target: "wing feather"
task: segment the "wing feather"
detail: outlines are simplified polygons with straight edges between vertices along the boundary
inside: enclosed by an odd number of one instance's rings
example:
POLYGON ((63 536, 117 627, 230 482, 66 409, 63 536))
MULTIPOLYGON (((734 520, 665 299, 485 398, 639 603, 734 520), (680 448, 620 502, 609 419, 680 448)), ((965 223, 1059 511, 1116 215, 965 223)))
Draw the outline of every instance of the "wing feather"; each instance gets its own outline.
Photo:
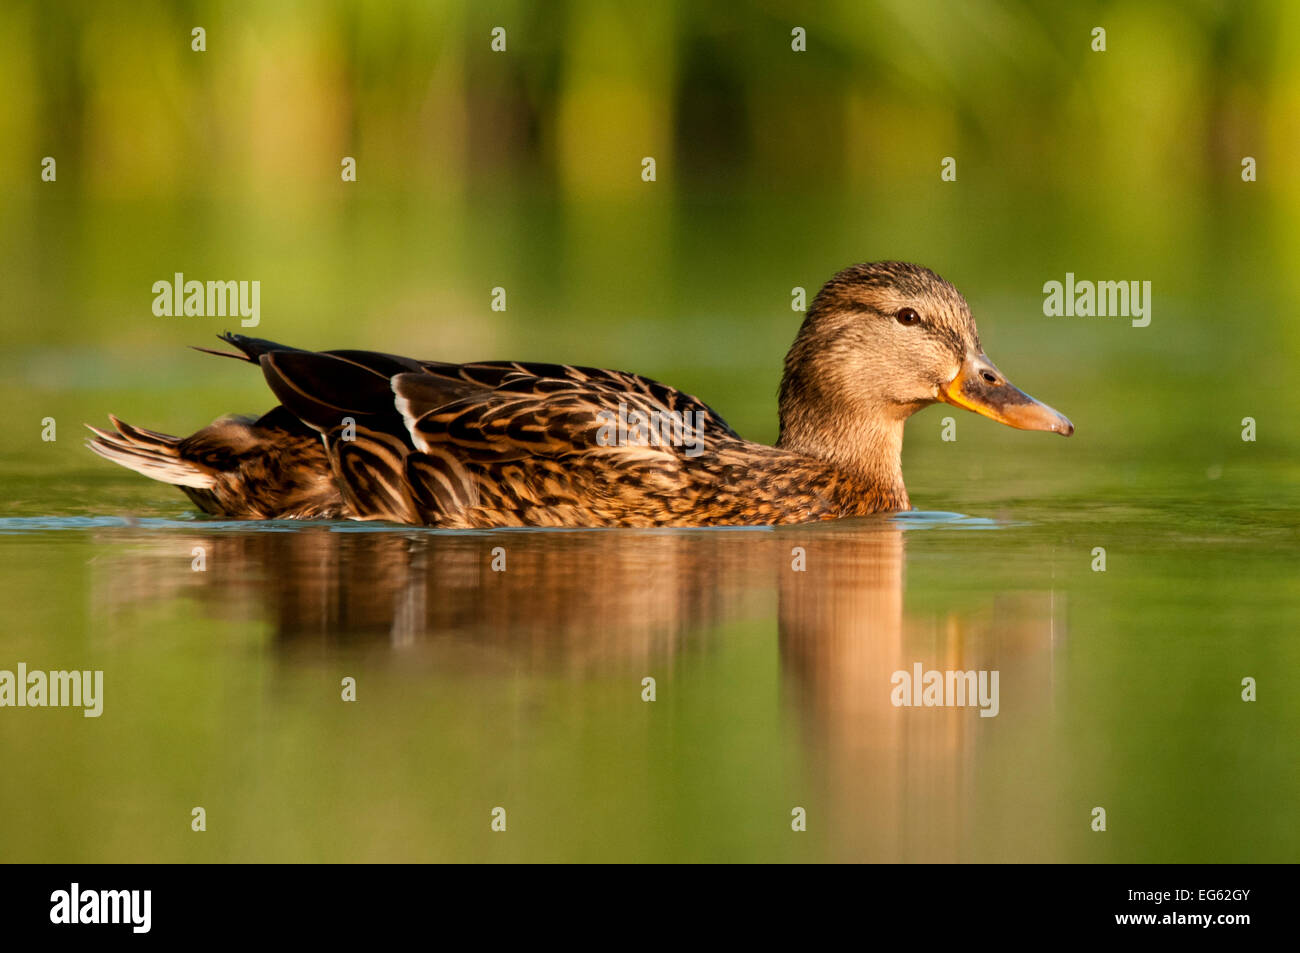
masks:
POLYGON ((660 513, 688 504, 682 494, 692 479, 685 449, 697 437, 716 446, 740 439, 718 414, 698 399, 640 375, 581 366, 506 361, 459 364, 417 360, 384 353, 350 350, 311 352, 233 335, 225 338, 260 367, 283 409, 322 435, 332 475, 355 517, 454 526, 636 524, 637 499, 644 498, 660 513), (657 427, 636 429, 639 420, 677 422, 676 433, 657 427))

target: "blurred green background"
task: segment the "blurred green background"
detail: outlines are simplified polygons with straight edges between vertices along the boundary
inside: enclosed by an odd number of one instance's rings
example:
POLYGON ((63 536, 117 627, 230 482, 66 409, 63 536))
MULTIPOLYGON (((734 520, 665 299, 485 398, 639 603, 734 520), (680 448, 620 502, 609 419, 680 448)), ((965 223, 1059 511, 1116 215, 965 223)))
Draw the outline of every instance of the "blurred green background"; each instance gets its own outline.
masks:
POLYGON ((451 360, 514 357, 625 367, 669 380, 712 401, 745 433, 772 439, 779 362, 797 326, 790 289, 816 287, 850 262, 894 257, 929 264, 967 293, 990 353, 1016 381, 1073 417, 1085 444, 1180 446, 1209 424, 1229 435, 1246 414, 1261 419, 1261 443, 1295 447, 1298 423, 1289 367, 1300 348, 1294 310, 1300 291, 1300 177, 1292 171, 1300 129, 1300 10, 1288 3, 821 3, 795 13, 777 4, 437 3, 94 4, 8 3, 0 14, 0 163, 5 385, 53 402, 75 389, 219 384, 219 393, 160 408, 153 396, 118 397, 118 414, 144 402, 159 429, 188 430, 219 413, 264 406, 260 381, 181 350, 232 324, 219 318, 154 318, 152 283, 173 275, 262 281, 262 335, 307 347, 365 346, 451 360), (1142 330, 1116 319, 1044 318, 1042 285, 1070 271, 1080 278, 1153 281, 1154 322, 1142 330), (356 157, 358 182, 340 180, 342 157, 356 157), (41 182, 40 160, 57 159, 58 182, 41 182), (1241 157, 1257 159, 1258 182, 1242 182, 1241 157), (957 159, 957 181, 940 181, 942 157, 957 159), (191 27, 207 30, 207 52, 191 51, 191 27), (641 181, 642 157, 656 157, 657 182, 641 181), (489 49, 493 27, 507 29, 507 51, 489 49), (506 288, 508 311, 491 310, 492 288, 506 288), (807 30, 807 52, 791 51, 793 27, 807 30), (1107 29, 1107 51, 1093 52, 1091 29, 1107 29))
MULTIPOLYGON (((79 3, 7 1, 0 9, 0 378, 5 589, 12 626, 0 662, 105 666, 122 716, 95 745, 76 713, 0 713, 0 747, 22 770, 0 784, 5 856, 17 859, 1294 859, 1300 703, 1276 687, 1296 674, 1300 305, 1300 5, 1286 2, 833 2, 804 5, 665 2, 79 3), (763 595, 739 619, 667 600, 688 645, 588 669, 553 647, 466 649, 475 607, 501 598, 472 585, 452 640, 409 657, 350 645, 348 619, 331 615, 320 654, 284 652, 274 606, 317 588, 319 569, 277 570, 287 559, 243 556, 225 600, 248 614, 221 621, 194 592, 188 554, 201 522, 181 536, 41 521, 90 516, 191 518, 182 496, 90 456, 77 430, 111 412, 143 427, 188 434, 222 413, 264 411, 271 400, 254 370, 187 351, 237 320, 152 315, 152 283, 172 277, 261 281, 261 336, 308 348, 362 347, 446 360, 517 358, 619 367, 668 381, 709 401, 746 437, 774 441, 780 363, 801 319, 790 299, 852 262, 887 258, 920 261, 954 282, 969 297, 987 352, 1016 384, 1070 416, 1078 431, 1068 442, 957 414, 958 441, 941 441, 942 407, 909 423, 904 465, 914 505, 1005 520, 995 533, 935 527, 867 560, 871 599, 907 582, 899 664, 941 650, 1033 672, 1048 694, 957 745, 916 738, 889 750, 903 782, 866 798, 878 770, 849 719, 794 700, 816 679, 791 679, 791 620, 763 595), (1152 281, 1153 320, 1044 317, 1042 285, 1069 272, 1081 279, 1152 281), (520 792, 531 818, 508 846, 470 834, 501 790, 520 792), (686 699, 648 715, 622 693, 667 657, 686 699), (831 794, 808 846, 789 842, 787 812, 813 779, 831 794), (188 806, 205 798, 238 817, 237 837, 189 838, 188 806), (331 706, 339 671, 363 672, 374 707, 357 724, 331 706), (1127 816, 1113 842, 1091 836, 1078 819, 1102 798, 1127 816), (1270 682, 1257 711, 1235 700, 1244 674, 1270 682), (1036 647, 1010 659, 996 647, 1007 625, 1036 647), (1096 545, 1113 551, 1107 576, 1087 569, 1096 545), (57 159, 57 182, 40 180, 42 157, 57 159), (357 159, 357 182, 340 180, 342 157, 357 159), (40 440, 44 417, 57 418, 58 441, 40 440), (192 28, 206 29, 206 52, 191 51, 192 28), (507 50, 491 51, 492 28, 505 27, 507 50), (493 288, 507 289, 507 311, 491 310, 493 288), (644 156, 656 158, 657 181, 641 180, 644 156), (1243 417, 1256 419, 1257 440, 1241 440, 1243 417), (838 795, 845 827, 824 821, 838 795), (437 791, 434 820, 419 795, 437 791)), ((343 547, 326 592, 377 556, 343 547)), ((582 618, 539 611, 548 638, 584 630, 582 618)), ((822 579, 835 626, 864 614, 822 579)), ((736 552, 702 553, 682 541, 690 565, 729 565, 736 552)), ((591 577, 547 579, 551 592, 583 591, 591 577)), ((427 546, 478 559, 475 539, 427 546)), ((752 567, 732 581, 744 590, 772 588, 752 567)), ((627 619, 607 609, 588 613, 613 634, 627 619)))

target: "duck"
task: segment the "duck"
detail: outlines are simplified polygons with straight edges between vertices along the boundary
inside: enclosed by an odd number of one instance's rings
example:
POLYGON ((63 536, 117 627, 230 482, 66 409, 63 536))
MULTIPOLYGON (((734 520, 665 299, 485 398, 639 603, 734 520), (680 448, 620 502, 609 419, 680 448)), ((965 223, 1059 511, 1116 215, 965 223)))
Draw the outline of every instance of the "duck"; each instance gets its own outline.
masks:
POLYGON ((258 365, 278 404, 261 416, 226 415, 186 438, 134 427, 109 414, 113 430, 92 427, 89 450, 147 477, 176 486, 207 515, 236 520, 372 520, 452 529, 753 526, 807 523, 912 509, 900 466, 905 423, 915 412, 941 401, 1017 429, 1073 434, 1068 418, 1013 386, 984 353, 968 302, 954 286, 926 267, 896 260, 853 264, 834 275, 815 296, 786 356, 779 391, 779 437, 774 446, 746 440, 699 398, 639 374, 575 365, 512 361, 452 363, 363 350, 306 350, 229 332, 218 337, 234 350, 194 349, 258 365))

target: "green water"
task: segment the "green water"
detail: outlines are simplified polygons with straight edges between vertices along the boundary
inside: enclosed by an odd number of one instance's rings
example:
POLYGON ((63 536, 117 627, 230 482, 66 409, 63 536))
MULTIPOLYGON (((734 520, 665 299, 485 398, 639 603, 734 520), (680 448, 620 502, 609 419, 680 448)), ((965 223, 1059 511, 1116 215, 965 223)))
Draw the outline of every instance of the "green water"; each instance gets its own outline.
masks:
POLYGON ((0 565, 7 620, 0 636, 0 668, 103 669, 104 714, 93 720, 72 709, 0 709, 0 858, 18 861, 676 860, 1295 861, 1298 742, 1296 466, 1266 459, 1231 431, 1186 453, 1097 453, 1088 442, 1104 422, 1056 391, 1042 395, 1071 413, 1080 431, 1072 440, 1012 432, 963 414, 955 443, 941 441, 938 409, 912 421, 905 461, 917 514, 774 530, 445 532, 358 524, 245 524, 199 520, 179 493, 93 459, 69 432, 78 413, 139 401, 141 423, 191 416, 183 389, 148 395, 124 389, 27 401, 28 422, 48 412, 70 425, 49 445, 32 441, 4 462, 0 565), (890 676, 919 662, 927 669, 999 671, 999 710, 893 707, 890 676), (207 831, 190 831, 193 807, 206 809, 207 831), (1241 700, 1244 677, 1258 680, 1258 701, 1241 700), (1090 830, 1094 807, 1107 810, 1107 831, 1090 830), (356 702, 341 700, 343 678, 356 679, 356 702), (495 807, 506 808, 506 832, 490 829, 495 807), (805 809, 807 831, 791 831, 793 809, 805 809), (644 678, 655 678, 656 700, 642 700, 644 678), (1094 571, 1096 546, 1106 549, 1105 572, 1094 571))
POLYGON ((99 460, 82 447, 81 421, 102 423, 109 411, 140 425, 187 434, 223 412, 265 410, 270 400, 255 369, 185 350, 225 326, 218 320, 153 318, 147 280, 178 239, 192 262, 237 245, 216 207, 194 213, 215 232, 186 232, 176 212, 111 204, 35 220, 37 268, 11 268, 8 303, 40 303, 6 326, 0 532, 0 668, 103 670, 104 712, 95 720, 68 709, 0 708, 0 859, 69 861, 516 860, 1295 861, 1300 854, 1295 807, 1299 786, 1300 465, 1294 378, 1296 291, 1284 267, 1288 239, 1203 217, 1134 273, 1104 251, 1127 242, 1125 226, 1092 228, 1049 208, 1060 247, 1024 235, 1022 206, 957 206, 918 220, 891 208, 868 220, 826 197, 759 214, 755 198, 690 203, 650 241, 636 219, 487 200, 460 218, 367 205, 309 228, 257 216, 249 227, 282 290, 264 293, 263 335, 310 347, 372 347, 429 357, 558 359, 638 370, 699 393, 749 437, 773 439, 779 363, 797 324, 788 292, 878 248, 940 266, 970 297, 987 351, 1011 380, 1072 418, 1075 437, 1019 432, 940 406, 909 422, 903 468, 918 515, 774 530, 447 533, 365 525, 244 525, 201 521, 180 493, 99 460), (1156 280, 1153 323, 1043 317, 1041 283, 1069 271, 1156 280), (891 705, 891 676, 918 663, 925 669, 999 672, 999 713, 891 705), (993 248, 941 251, 978 210, 993 248), (511 310, 492 314, 486 291, 500 279, 512 287, 511 310), (496 248, 510 265, 503 280, 478 263, 496 248), (464 260, 429 257, 456 236, 464 260), (206 810, 207 831, 191 831, 193 808, 206 810), (1242 701, 1244 678, 1256 679, 1257 701, 1242 701), (1242 440, 1243 417, 1256 419, 1256 440, 1242 440), (44 418, 55 418, 57 440, 41 440, 44 418), (804 808, 807 831, 791 830, 793 809, 804 808), (506 831, 491 830, 495 807, 506 809, 506 831), (356 679, 356 702, 340 698, 346 677, 356 679), (1221 229, 1251 238, 1227 250, 1221 229), (1106 831, 1091 830, 1096 807, 1106 809, 1106 831))

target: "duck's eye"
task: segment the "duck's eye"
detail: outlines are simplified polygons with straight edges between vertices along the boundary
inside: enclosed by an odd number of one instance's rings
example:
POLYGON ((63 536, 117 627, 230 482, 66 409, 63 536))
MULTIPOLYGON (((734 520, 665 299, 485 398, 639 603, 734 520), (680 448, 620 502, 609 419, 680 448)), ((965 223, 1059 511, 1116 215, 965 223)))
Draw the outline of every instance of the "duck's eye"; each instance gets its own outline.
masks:
POLYGON ((920 317, 914 309, 906 307, 898 311, 895 316, 899 323, 905 325, 914 325, 919 323, 920 317))

